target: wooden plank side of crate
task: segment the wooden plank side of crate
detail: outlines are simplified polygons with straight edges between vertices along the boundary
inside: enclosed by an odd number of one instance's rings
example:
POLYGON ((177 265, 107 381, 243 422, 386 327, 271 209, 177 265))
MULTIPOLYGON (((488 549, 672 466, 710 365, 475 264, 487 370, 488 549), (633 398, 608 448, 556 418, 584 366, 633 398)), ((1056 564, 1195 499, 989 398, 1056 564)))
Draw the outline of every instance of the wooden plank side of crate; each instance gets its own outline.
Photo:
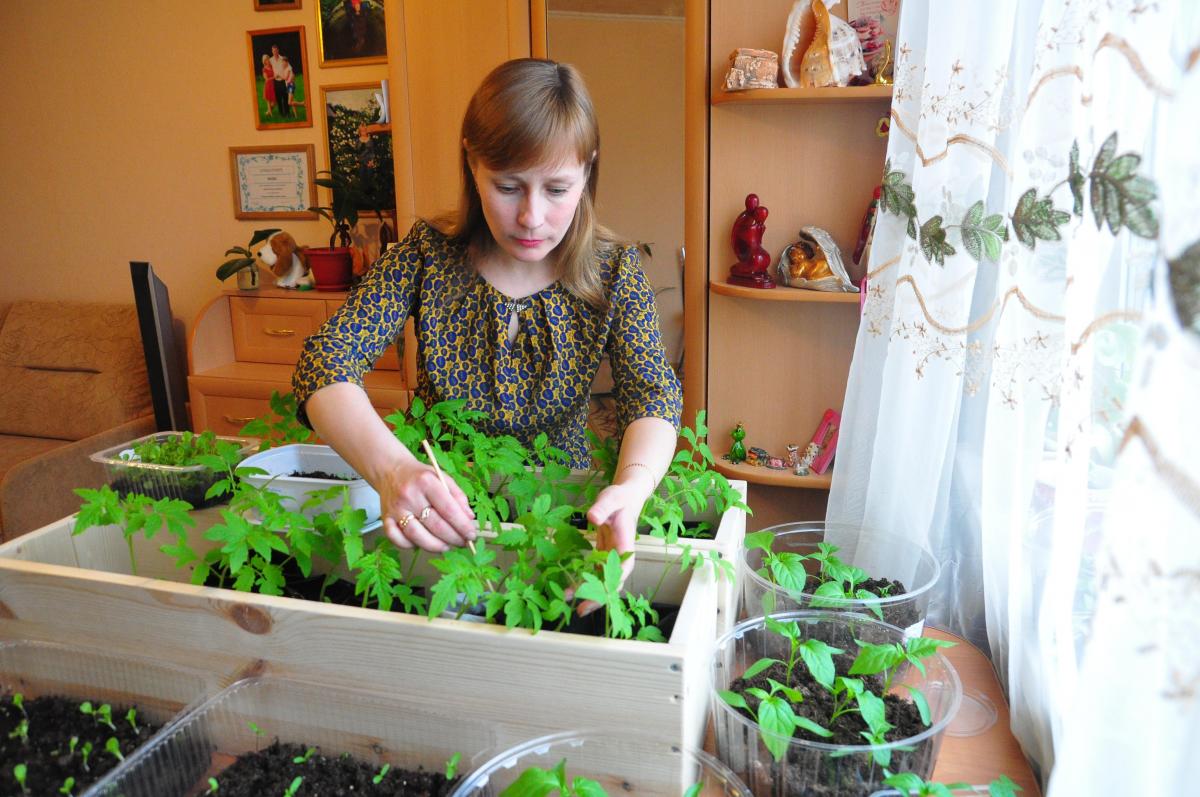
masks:
POLYGON ((70 535, 70 529, 73 524, 73 517, 68 517, 51 523, 15 538, 0 546, 0 557, 26 560, 72 567, 79 566, 74 544, 70 535))
MULTIPOLYGON (((150 579, 13 560, 0 560, 0 638, 28 638, 99 646, 119 655, 147 655, 235 675, 263 670, 322 682, 370 685, 383 690, 401 690, 436 711, 449 706, 496 724, 542 722, 546 732, 587 724, 619 727, 636 717, 638 726, 664 738, 683 740, 682 677, 686 644, 655 644, 503 629, 493 626, 422 618, 213 589, 150 579)), ((683 628, 695 627, 685 613, 683 628)))

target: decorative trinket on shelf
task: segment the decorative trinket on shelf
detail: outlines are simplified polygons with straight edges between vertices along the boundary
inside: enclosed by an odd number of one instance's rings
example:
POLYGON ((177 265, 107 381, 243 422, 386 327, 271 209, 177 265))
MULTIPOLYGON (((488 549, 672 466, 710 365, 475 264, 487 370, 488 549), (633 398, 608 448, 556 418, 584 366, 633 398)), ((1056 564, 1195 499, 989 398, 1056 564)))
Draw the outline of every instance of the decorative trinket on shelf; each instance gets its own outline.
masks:
POLYGON ((864 60, 867 64, 870 75, 875 76, 878 72, 876 63, 884 53, 884 45, 888 41, 886 32, 879 18, 867 15, 859 17, 848 22, 854 29, 858 37, 864 60))
POLYGON ((856 270, 851 274, 852 281, 861 288, 861 282, 865 274, 869 260, 870 246, 873 234, 877 212, 881 197, 881 187, 877 186, 874 190, 872 198, 864 215, 858 239, 851 259, 856 270))
POLYGON ((883 54, 879 60, 875 73, 874 82, 877 85, 893 85, 893 80, 892 76, 888 74, 892 68, 892 45, 890 40, 884 42, 884 47, 883 54))
POLYGON ((827 409, 809 445, 815 445, 819 448, 811 463, 812 470, 818 474, 825 474, 830 466, 835 454, 841 418, 839 413, 832 409, 827 409))
POLYGON ((794 474, 798 476, 810 476, 814 462, 820 452, 820 446, 816 443, 810 442, 806 447, 805 452, 803 456, 794 467, 794 474))
POLYGON ((859 292, 844 266, 839 248, 828 233, 820 228, 809 226, 801 229, 797 241, 787 246, 781 254, 777 269, 781 283, 790 287, 829 292, 859 292))
POLYGON ((779 59, 777 54, 772 51, 748 48, 737 48, 730 56, 730 67, 726 76, 724 86, 726 91, 738 91, 750 89, 778 88, 777 76, 779 59))
POLYGON ((837 0, 812 0, 807 9, 804 0, 797 0, 789 16, 785 38, 784 77, 787 84, 806 88, 849 85, 852 79, 867 71, 858 34, 845 20, 829 13, 829 7, 837 0), (804 53, 799 57, 797 69, 797 52, 804 53))
POLYGON ((776 285, 769 272, 771 260, 771 255, 761 246, 769 209, 760 205, 758 195, 751 193, 745 198, 745 208, 736 219, 731 231, 731 244, 738 261, 730 268, 729 283, 742 286, 765 289, 774 289, 776 285))
POLYGON ((728 460, 734 464, 738 464, 746 460, 746 449, 744 444, 745 432, 743 424, 739 421, 731 433, 731 437, 733 441, 728 456, 728 460))
POLYGON ((799 463, 799 449, 798 445, 791 444, 787 446, 788 457, 787 460, 788 464, 793 470, 795 473, 799 463))

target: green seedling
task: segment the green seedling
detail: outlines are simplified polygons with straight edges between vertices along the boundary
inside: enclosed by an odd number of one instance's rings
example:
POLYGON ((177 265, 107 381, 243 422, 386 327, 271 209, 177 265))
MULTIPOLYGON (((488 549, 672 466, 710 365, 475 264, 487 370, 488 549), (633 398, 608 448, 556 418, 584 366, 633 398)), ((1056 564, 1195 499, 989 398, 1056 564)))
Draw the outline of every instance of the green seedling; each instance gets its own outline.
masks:
MULTIPOLYGON (((883 783, 894 788, 906 797, 952 797, 952 790, 970 788, 969 784, 961 782, 946 784, 925 780, 914 773, 904 772, 905 773, 888 774, 883 783)), ((1023 790, 1004 774, 990 783, 988 788, 990 797, 1015 797, 1015 793, 1023 790)))
POLYGON ((390 764, 384 764, 377 773, 373 776, 372 780, 373 784, 378 785, 382 782, 385 777, 390 770, 390 764))
POLYGON ((140 732, 139 728, 136 722, 136 708, 131 707, 125 715, 125 720, 129 723, 136 737, 140 732))
POLYGON ((219 789, 219 781, 214 777, 209 777, 207 780, 208 788, 204 794, 208 795, 217 793, 219 789))
POLYGON ((303 755, 294 757, 293 759, 293 763, 302 765, 308 762, 316 751, 316 747, 309 747, 303 755))
POLYGON ((8 734, 8 738, 13 739, 19 738, 23 745, 27 745, 28 741, 29 719, 24 719, 8 734))
POLYGON ((84 743, 80 749, 80 753, 82 761, 82 765, 85 771, 90 771, 89 763, 89 757, 93 750, 93 743, 89 741, 84 743))
POLYGON ((29 793, 26 786, 27 772, 27 765, 23 763, 13 766, 13 774, 14 778, 20 786, 23 794, 29 793))
POLYGON ((20 693, 14 693, 11 698, 12 704, 21 712, 24 717, 28 717, 24 705, 23 695, 20 693))
POLYGON ((247 726, 257 737, 262 738, 266 736, 266 734, 257 724, 252 721, 248 721, 247 726))
POLYGON ((303 781, 303 777, 297 775, 283 794, 283 797, 295 797, 303 781))
POLYGON ((133 575, 138 575, 134 544, 135 537, 141 532, 148 539, 152 539, 163 527, 178 538, 186 537, 187 529, 195 526, 195 521, 189 514, 193 507, 185 501, 171 498, 153 499, 144 495, 130 493, 121 497, 107 484, 99 489, 79 488, 73 491, 83 499, 72 531, 72 535, 79 535, 95 526, 119 525, 125 539, 133 575))
POLYGON ((79 741, 79 738, 76 736, 72 736, 69 741, 68 748, 70 756, 73 756, 79 741))
POLYGON ((115 731, 116 727, 112 720, 112 713, 111 705, 105 703, 95 708, 90 701, 86 701, 80 705, 81 713, 92 717, 97 724, 107 725, 111 730, 115 731))
POLYGON ((63 783, 58 790, 58 793, 71 797, 75 783, 75 777, 68 777, 63 783))
POLYGON ((530 767, 522 772, 520 776, 500 793, 500 797, 544 797, 551 794, 557 794, 561 797, 607 797, 607 793, 599 783, 590 779, 579 777, 569 780, 566 771, 566 759, 562 759, 553 769, 547 770, 536 767, 530 767))
POLYGON ((122 762, 126 759, 120 751, 118 739, 115 737, 109 737, 105 744, 105 751, 122 762))
POLYGON ((447 781, 451 781, 455 778, 462 756, 461 752, 455 752, 447 761, 444 770, 444 774, 447 781))
MULTIPOLYGON (((846 601, 862 602, 878 619, 883 619, 879 601, 890 592, 890 585, 878 595, 859 586, 870 578, 862 569, 848 565, 836 556, 837 546, 823 542, 817 544, 817 551, 808 555, 791 552, 775 552, 772 548, 775 533, 767 530, 745 535, 746 549, 760 549, 763 553, 763 566, 756 571, 760 576, 781 589, 798 602, 804 594, 810 596, 812 606, 820 608, 846 608, 846 601), (809 574, 805 566, 810 561, 819 564, 818 574, 809 574), (810 590, 810 580, 817 583, 810 590)), ((774 596, 768 593, 763 599, 763 608, 768 613, 775 610, 774 596)))

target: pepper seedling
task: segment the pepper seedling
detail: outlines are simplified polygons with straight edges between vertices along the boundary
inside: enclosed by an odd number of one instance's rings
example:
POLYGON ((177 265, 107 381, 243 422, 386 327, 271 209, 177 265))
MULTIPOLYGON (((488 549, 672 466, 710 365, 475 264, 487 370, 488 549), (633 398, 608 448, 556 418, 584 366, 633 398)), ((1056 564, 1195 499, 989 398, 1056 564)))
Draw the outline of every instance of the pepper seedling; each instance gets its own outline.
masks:
POLYGON ((455 778, 459 764, 461 760, 462 756, 461 752, 455 752, 447 761, 444 770, 444 775, 447 781, 451 781, 455 778))
POLYGON ((384 764, 377 773, 373 776, 372 780, 373 784, 378 785, 382 782, 385 777, 390 770, 390 764, 384 764))
POLYGON ((75 777, 68 777, 63 783, 58 790, 58 793, 65 795, 68 797, 72 797, 72 793, 75 783, 75 777))
MULTIPOLYGON (((883 783, 894 788, 906 797, 952 797, 952 790, 970 788, 970 784, 960 782, 948 784, 925 780, 915 773, 903 772, 904 773, 888 774, 883 783)), ((1015 797, 1016 792, 1024 790, 1005 775, 1002 775, 988 785, 988 794, 992 797, 1015 797)))
POLYGON ((88 761, 93 748, 93 743, 89 741, 84 743, 80 749, 80 752, 82 761, 82 765, 85 771, 90 771, 88 761))
POLYGON ((282 797, 295 797, 303 781, 303 776, 296 776, 284 793, 282 797))
POLYGON ((140 732, 139 728, 136 722, 136 708, 132 707, 125 713, 125 718, 132 728, 136 737, 140 732))
POLYGON ((293 763, 302 765, 308 762, 316 751, 316 747, 309 747, 303 755, 294 757, 293 759, 293 763))
POLYGON ((120 751, 118 739, 115 737, 109 737, 105 744, 105 751, 122 762, 126 759, 120 751))
POLYGON ((28 735, 29 723, 28 719, 24 719, 8 734, 8 738, 20 738, 23 745, 28 745, 28 735))
POLYGON ((569 781, 566 772, 566 760, 564 757, 553 769, 547 770, 536 767, 529 767, 511 784, 500 793, 500 797, 537 797, 557 793, 562 797, 607 797, 607 793, 597 781, 581 777, 576 777, 569 781))
POLYGON ((28 794, 29 792, 26 786, 26 780, 28 772, 26 764, 23 763, 13 766, 13 774, 14 778, 20 786, 23 794, 28 794))
POLYGON ((21 711, 22 715, 27 718, 28 716, 24 706, 23 693, 14 693, 11 698, 11 701, 14 706, 21 711))
POLYGON ((214 777, 210 777, 206 780, 209 788, 204 793, 205 795, 216 794, 219 788, 219 781, 214 777))

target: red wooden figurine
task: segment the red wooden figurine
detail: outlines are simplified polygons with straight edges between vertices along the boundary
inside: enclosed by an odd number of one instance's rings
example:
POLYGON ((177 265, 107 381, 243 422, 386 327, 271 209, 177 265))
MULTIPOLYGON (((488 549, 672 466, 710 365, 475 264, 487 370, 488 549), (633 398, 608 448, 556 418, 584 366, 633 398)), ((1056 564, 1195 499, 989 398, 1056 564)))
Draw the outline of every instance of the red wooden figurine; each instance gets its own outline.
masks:
POLYGON ((768 211, 766 207, 760 205, 757 194, 748 194, 745 200, 745 209, 736 219, 731 232, 731 243, 738 262, 731 267, 728 281, 732 284, 754 288, 773 289, 776 285, 769 272, 772 257, 761 245, 768 211))

